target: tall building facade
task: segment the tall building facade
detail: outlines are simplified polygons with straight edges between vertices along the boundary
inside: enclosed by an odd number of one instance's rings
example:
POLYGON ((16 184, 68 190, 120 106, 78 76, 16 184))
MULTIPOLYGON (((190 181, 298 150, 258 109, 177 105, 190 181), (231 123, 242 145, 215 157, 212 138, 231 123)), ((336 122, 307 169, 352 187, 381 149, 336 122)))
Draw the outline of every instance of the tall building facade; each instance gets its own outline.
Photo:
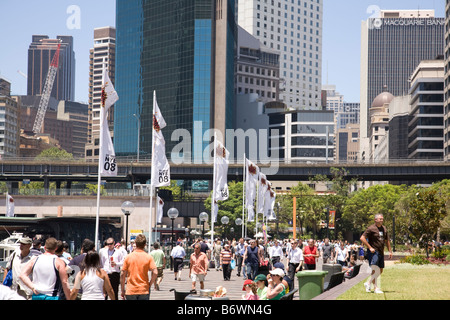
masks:
POLYGON ((20 97, 10 95, 10 82, 0 77, 0 160, 9 157, 16 157, 19 155, 20 133, 20 113, 19 111, 21 102, 20 101, 20 97))
MULTIPOLYGON (((116 30, 112 27, 104 27, 94 29, 94 46, 90 51, 89 78, 89 119, 87 141, 85 148, 85 157, 90 160, 97 159, 99 155, 100 119, 101 97, 103 68, 107 69, 109 76, 114 86, 115 78, 115 59, 116 37, 116 30)), ((108 113, 108 124, 113 137, 114 115, 114 107, 113 105, 108 113)))
POLYGON ((280 160, 288 162, 304 161, 319 162, 333 162, 335 158, 335 133, 334 112, 326 110, 299 110, 295 111, 288 111, 268 113, 269 119, 270 142, 269 147, 272 153, 277 147, 280 160), (276 143, 275 139, 278 139, 278 146, 276 143), (278 135, 275 135, 276 131, 278 129, 278 135))
POLYGON ((254 93, 258 94, 259 101, 263 102, 278 101, 279 97, 279 54, 276 50, 270 49, 261 44, 261 42, 242 28, 238 26, 238 46, 236 72, 236 94, 250 94, 254 93))
POLYGON ((444 158, 446 161, 450 161, 450 0, 446 0, 445 13, 446 11, 445 24, 445 38, 444 45, 445 43, 444 64, 444 158))
POLYGON ((73 47, 73 36, 57 36, 56 39, 51 39, 46 35, 33 35, 31 43, 28 50, 28 62, 27 95, 41 95, 43 91, 48 71, 52 60, 56 52, 58 44, 61 44, 59 60, 59 66, 53 86, 51 96, 59 100, 64 100, 73 101, 75 96, 75 55, 73 47))
POLYGON ((434 17, 434 10, 382 10, 379 18, 371 18, 361 24, 361 59, 360 100, 361 148, 361 152, 368 152, 368 142, 370 122, 369 110, 372 102, 386 87, 389 92, 395 96, 401 96, 409 92, 410 76, 420 61, 433 59, 444 53, 444 29, 445 19, 434 17))
POLYGON ((280 52, 280 76, 282 80, 280 98, 289 108, 298 109, 319 109, 321 105, 322 36, 323 14, 323 0, 294 0, 290 1, 272 0, 263 1, 255 0, 240 0, 238 4, 238 23, 248 32, 257 38, 267 47, 280 52))
POLYGON ((411 87, 410 91, 411 97, 410 104, 411 108, 408 129, 408 158, 413 159, 425 159, 442 160, 444 156, 444 61, 441 59, 422 61, 417 67, 411 77, 411 87))
POLYGON ((190 150, 183 149, 181 157, 187 160, 201 161, 204 148, 209 145, 209 141, 202 141, 203 133, 210 128, 219 129, 225 137, 225 129, 233 127, 235 50, 237 45, 237 30, 235 20, 235 0, 212 1, 208 0, 185 1, 175 0, 158 1, 126 0, 116 0, 116 89, 120 98, 115 106, 114 141, 116 155, 136 155, 138 151, 141 157, 150 156, 152 147, 152 122, 153 92, 155 91, 158 105, 167 124, 163 131, 166 142, 166 152, 169 158, 175 146, 183 141, 189 146, 190 150), (138 139, 140 143, 137 151, 138 139))

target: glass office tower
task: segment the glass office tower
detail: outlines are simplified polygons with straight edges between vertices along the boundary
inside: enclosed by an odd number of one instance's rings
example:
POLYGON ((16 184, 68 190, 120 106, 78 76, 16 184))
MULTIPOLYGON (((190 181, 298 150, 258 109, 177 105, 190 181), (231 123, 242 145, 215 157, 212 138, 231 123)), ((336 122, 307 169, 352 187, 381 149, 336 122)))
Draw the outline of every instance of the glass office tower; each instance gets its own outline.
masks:
POLYGON ((153 93, 155 89, 157 101, 167 125, 163 132, 166 142, 166 152, 169 160, 173 149, 183 138, 174 134, 175 141, 170 140, 175 129, 185 129, 191 136, 191 150, 182 150, 191 160, 201 155, 202 151, 209 143, 202 140, 201 136, 207 129, 214 128, 224 129, 232 128, 233 120, 234 88, 234 52, 236 44, 234 9, 234 0, 213 1, 209 0, 130 0, 117 0, 116 7, 116 78, 115 85, 120 99, 115 105, 114 141, 116 154, 120 156, 137 154, 137 139, 140 135, 140 158, 150 157, 152 145, 152 121, 153 93), (138 133, 138 117, 140 121, 140 132, 138 133))

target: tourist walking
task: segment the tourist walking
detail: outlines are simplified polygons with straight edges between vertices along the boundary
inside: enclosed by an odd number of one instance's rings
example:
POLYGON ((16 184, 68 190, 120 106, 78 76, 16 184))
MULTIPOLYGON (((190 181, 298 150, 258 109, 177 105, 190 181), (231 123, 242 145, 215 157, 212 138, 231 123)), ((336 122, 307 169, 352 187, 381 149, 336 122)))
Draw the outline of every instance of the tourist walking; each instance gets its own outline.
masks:
POLYGON ((287 268, 288 278, 294 283, 295 274, 299 271, 301 271, 303 266, 304 259, 302 250, 298 247, 298 242, 294 241, 291 246, 291 250, 289 252, 287 259, 287 268))
POLYGON ((247 279, 254 280, 259 270, 259 264, 263 261, 260 257, 259 247, 257 247, 256 242, 254 239, 250 240, 250 246, 247 246, 247 247, 244 254, 243 264, 245 264, 247 269, 247 279))
POLYGON ((45 254, 34 256, 25 266, 20 276, 21 281, 33 291, 32 300, 59 300, 58 292, 60 284, 62 288, 66 297, 70 297, 70 289, 68 283, 68 277, 66 271, 66 266, 64 262, 55 255, 55 253, 57 246, 57 240, 54 238, 48 238, 45 243, 45 254), (29 275, 32 275, 32 280, 30 279, 29 275))
POLYGON ((279 244, 278 240, 275 239, 274 241, 274 245, 270 247, 269 251, 269 255, 273 264, 278 263, 276 262, 281 262, 281 257, 283 256, 283 252, 282 248, 279 244))
POLYGON ((322 254, 323 264, 325 264, 330 263, 333 259, 333 247, 330 243, 328 238, 325 238, 324 242, 321 248, 322 248, 322 254))
POLYGON ((237 275, 239 278, 241 274, 241 270, 244 268, 243 274, 245 279, 246 272, 245 271, 245 266, 243 263, 243 259, 247 244, 245 242, 243 238, 241 238, 240 237, 239 242, 236 246, 235 252, 237 271, 237 275))
MULTIPOLYGON (((106 246, 99 251, 100 261, 101 266, 105 271, 108 275, 111 285, 114 291, 115 300, 119 300, 118 294, 119 296, 120 274, 120 269, 124 262, 126 255, 124 251, 115 247, 115 240, 112 238, 108 238, 106 241, 106 246)), ((107 299, 107 296, 104 298, 107 299)))
POLYGON ((158 274, 155 282, 154 285, 155 290, 158 291, 160 290, 159 287, 163 279, 164 275, 164 269, 166 264, 166 260, 164 252, 162 251, 158 242, 155 242, 153 245, 154 251, 153 249, 150 253, 154 260, 156 265, 158 274))
POLYGON ((389 253, 389 259, 392 259, 392 253, 389 238, 386 227, 383 225, 384 219, 382 214, 376 214, 374 217, 374 223, 367 228, 360 239, 364 245, 368 248, 368 257, 369 265, 372 270, 371 276, 368 281, 364 283, 366 292, 371 292, 371 284, 373 284, 375 293, 383 293, 383 291, 378 287, 377 282, 378 277, 382 274, 385 265, 384 262, 384 247, 386 243, 389 253))
POLYGON ((144 251, 147 242, 146 238, 143 234, 140 234, 136 237, 135 242, 136 248, 131 253, 127 255, 123 264, 120 280, 122 298, 129 300, 149 300, 150 296, 150 289, 157 277, 157 270, 155 262, 151 255, 144 251), (149 271, 151 273, 151 277, 149 280, 149 271))
POLYGON ((231 276, 231 270, 232 272, 231 265, 231 260, 233 259, 233 255, 229 244, 225 242, 223 249, 221 250, 219 262, 222 267, 223 271, 223 275, 224 281, 229 281, 231 276))
POLYGON ((194 253, 191 254, 190 259, 190 263, 189 276, 192 282, 192 290, 196 290, 196 282, 199 281, 200 283, 200 289, 204 289, 204 284, 205 278, 207 274, 208 263, 208 259, 205 253, 200 251, 201 249, 201 244, 197 242, 194 246, 194 253))
POLYGON ((316 268, 316 260, 319 256, 319 253, 316 246, 315 247, 314 240, 310 238, 307 242, 307 246, 303 249, 304 263, 305 269, 308 270, 315 270, 316 268))
POLYGON ((76 300, 80 289, 82 289, 81 300, 105 300, 104 291, 108 295, 111 300, 115 300, 115 293, 111 285, 109 276, 105 270, 101 269, 100 256, 96 251, 91 251, 86 254, 84 261, 84 270, 78 273, 75 279, 74 286, 70 294, 70 300, 76 300))
POLYGON ((12 269, 12 284, 10 288, 19 295, 28 300, 30 300, 32 295, 32 291, 21 281, 20 276, 25 265, 30 261, 33 256, 30 251, 32 243, 31 238, 24 237, 19 240, 20 247, 9 256, 8 261, 5 267, 6 271, 4 274, 4 279, 1 281, 3 282, 8 272, 12 269))
POLYGON ((221 241, 218 239, 214 242, 212 250, 212 258, 213 256, 216 271, 220 271, 221 269, 221 265, 220 260, 222 249, 221 241))
POLYGON ((184 257, 186 256, 186 253, 183 247, 183 243, 180 241, 178 241, 176 246, 172 249, 171 254, 171 256, 173 260, 173 267, 175 276, 175 280, 181 281, 181 273, 183 266, 184 257))

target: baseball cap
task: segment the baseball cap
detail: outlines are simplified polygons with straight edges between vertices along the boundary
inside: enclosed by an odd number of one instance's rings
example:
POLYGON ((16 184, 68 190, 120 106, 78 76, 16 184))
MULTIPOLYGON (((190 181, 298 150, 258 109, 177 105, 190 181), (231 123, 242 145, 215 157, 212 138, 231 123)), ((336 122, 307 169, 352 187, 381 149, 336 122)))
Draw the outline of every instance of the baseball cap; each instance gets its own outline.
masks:
POLYGON ((275 269, 268 272, 272 275, 277 275, 281 277, 284 277, 285 275, 284 271, 282 269, 278 268, 275 269))
POLYGON ((19 241, 19 243, 24 244, 30 244, 31 246, 32 242, 32 239, 27 237, 23 237, 25 238, 21 238, 19 241))
POLYGON ((283 270, 284 272, 284 264, 280 262, 278 262, 274 264, 273 267, 275 268, 279 268, 283 270))
POLYGON ((241 290, 245 291, 245 286, 254 282, 251 280, 245 280, 243 287, 243 289, 241 290))
POLYGON ((255 278, 255 282, 260 281, 264 281, 268 278, 266 276, 262 274, 258 274, 255 278))

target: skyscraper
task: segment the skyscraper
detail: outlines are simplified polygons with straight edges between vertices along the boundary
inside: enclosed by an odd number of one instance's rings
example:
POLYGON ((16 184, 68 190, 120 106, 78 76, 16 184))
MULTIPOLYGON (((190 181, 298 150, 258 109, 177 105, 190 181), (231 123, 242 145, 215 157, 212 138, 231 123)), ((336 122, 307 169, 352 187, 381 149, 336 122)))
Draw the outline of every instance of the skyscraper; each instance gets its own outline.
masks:
POLYGON ((253 0, 240 0, 238 6, 238 24, 262 42, 267 47, 280 52, 280 78, 284 80, 282 86, 283 92, 280 92, 280 98, 288 107, 296 109, 319 109, 321 105, 321 92, 322 44, 323 0, 294 0, 290 1, 270 0, 265 1, 253 0))
POLYGON ((234 63, 236 43, 235 6, 234 0, 213 1, 209 0, 183 1, 179 0, 151 1, 134 0, 130 1, 118 0, 116 7, 116 89, 120 98, 115 106, 114 141, 116 155, 136 155, 138 136, 140 140, 140 157, 150 156, 152 145, 152 115, 153 93, 155 89, 158 104, 168 126, 163 130, 166 142, 166 152, 169 158, 174 147, 186 138, 192 139, 186 144, 191 149, 182 151, 184 158, 200 160, 203 150, 210 143, 201 140, 206 129, 215 128, 220 129, 225 135, 225 129, 233 127, 234 87, 234 63))
POLYGON ((384 88, 394 96, 401 96, 409 92, 409 78, 420 61, 433 59, 444 53, 443 43, 445 18, 434 18, 434 10, 382 10, 379 18, 371 18, 361 24, 361 74, 360 99, 361 149, 361 153, 368 152, 368 132, 370 124, 369 109, 376 96, 383 92, 384 88))
POLYGON ((445 25, 447 26, 445 30, 445 38, 444 45, 445 43, 444 64, 444 158, 446 161, 450 161, 450 74, 449 70, 450 66, 450 28, 448 27, 450 24, 450 0, 446 0, 446 5, 445 10, 446 14, 445 21, 445 25))
POLYGON ((53 86, 51 96, 59 100, 64 100, 73 101, 75 96, 75 54, 73 48, 73 36, 59 36, 55 39, 51 39, 46 35, 33 35, 31 43, 28 50, 28 70, 27 95, 41 95, 44 87, 48 71, 53 57, 56 52, 58 44, 61 43, 59 62, 59 66, 53 86))
MULTIPOLYGON (((116 30, 112 27, 102 27, 94 29, 94 46, 90 51, 89 78, 89 113, 88 136, 85 155, 87 159, 98 159, 99 151, 100 117, 102 82, 103 67, 108 70, 110 78, 114 85, 115 63, 116 30)), ((114 105, 108 113, 108 125, 113 132, 114 120, 114 105)))

